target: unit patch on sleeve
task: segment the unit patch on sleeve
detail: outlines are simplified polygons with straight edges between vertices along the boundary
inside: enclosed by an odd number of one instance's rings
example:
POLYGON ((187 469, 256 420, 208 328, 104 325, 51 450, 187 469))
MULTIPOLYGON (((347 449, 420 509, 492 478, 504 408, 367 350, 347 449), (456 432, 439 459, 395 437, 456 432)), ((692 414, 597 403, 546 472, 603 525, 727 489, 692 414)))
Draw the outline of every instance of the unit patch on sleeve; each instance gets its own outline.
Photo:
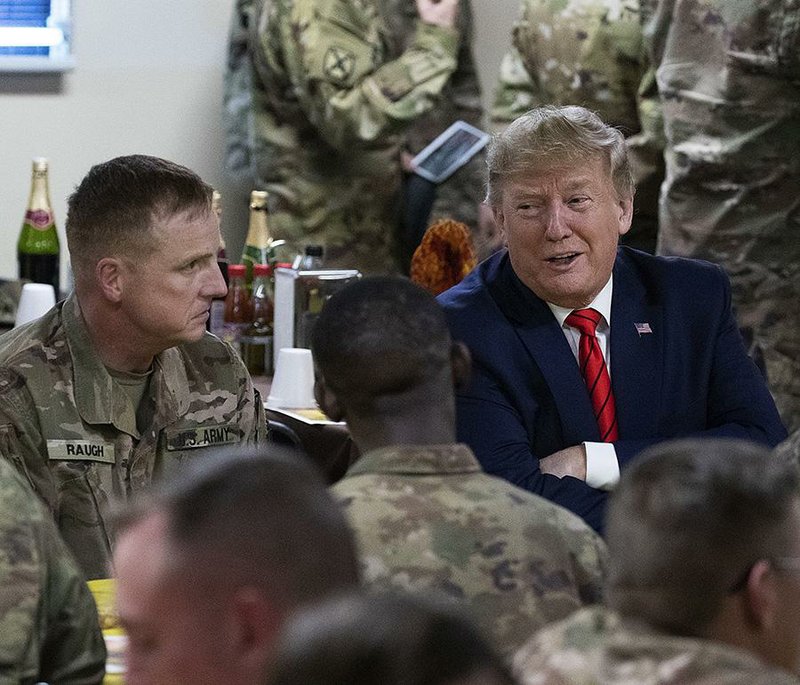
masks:
POLYGON ((356 60, 355 54, 341 47, 333 46, 326 51, 323 60, 323 71, 326 77, 335 82, 342 84, 348 82, 354 72, 356 60))

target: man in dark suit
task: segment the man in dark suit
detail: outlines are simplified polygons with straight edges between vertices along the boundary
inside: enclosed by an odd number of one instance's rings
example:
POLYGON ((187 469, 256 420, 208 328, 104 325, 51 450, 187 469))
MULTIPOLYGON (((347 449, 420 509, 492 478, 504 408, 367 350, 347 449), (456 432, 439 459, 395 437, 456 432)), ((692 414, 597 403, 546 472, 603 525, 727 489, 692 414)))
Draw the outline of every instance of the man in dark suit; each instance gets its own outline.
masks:
POLYGON ((458 397, 458 438, 471 446, 487 472, 498 475, 575 511, 596 529, 601 531, 606 492, 616 485, 620 469, 647 445, 678 436, 721 436, 745 438, 774 447, 786 434, 760 372, 746 355, 731 308, 728 278, 718 266, 691 260, 655 257, 617 245, 631 225, 634 189, 622 135, 582 107, 541 107, 521 116, 495 140, 489 152, 489 202, 499 227, 505 232, 508 248, 487 260, 458 285, 440 296, 454 338, 468 344, 474 360, 473 381, 458 397))

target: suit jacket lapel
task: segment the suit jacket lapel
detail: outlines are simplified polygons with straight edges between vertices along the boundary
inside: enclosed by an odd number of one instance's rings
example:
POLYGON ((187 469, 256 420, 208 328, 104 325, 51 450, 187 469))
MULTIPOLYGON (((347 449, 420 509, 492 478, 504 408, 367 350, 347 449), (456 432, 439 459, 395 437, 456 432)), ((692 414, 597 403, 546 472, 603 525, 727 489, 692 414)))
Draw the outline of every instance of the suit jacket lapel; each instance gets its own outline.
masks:
POLYGON ((641 437, 655 434, 661 409, 661 391, 663 356, 663 337, 664 333, 661 304, 647 302, 647 293, 642 280, 629 258, 620 251, 615 264, 611 316, 611 368, 612 386, 616 404, 620 439, 633 435, 641 437))
POLYGON ((568 343, 554 316, 545 302, 533 294, 514 274, 508 258, 499 270, 495 300, 505 314, 514 324, 519 338, 538 366, 551 392, 560 418, 565 446, 577 444, 585 440, 600 440, 599 432, 587 390, 576 360, 568 343))

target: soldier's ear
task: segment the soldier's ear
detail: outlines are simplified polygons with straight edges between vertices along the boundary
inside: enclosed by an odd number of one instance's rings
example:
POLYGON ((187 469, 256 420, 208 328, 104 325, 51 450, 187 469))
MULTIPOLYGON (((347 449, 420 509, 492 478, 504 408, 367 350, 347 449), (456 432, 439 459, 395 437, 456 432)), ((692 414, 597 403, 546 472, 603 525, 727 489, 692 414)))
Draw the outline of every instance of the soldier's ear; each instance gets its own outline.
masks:
POLYGON ((119 302, 122 296, 124 288, 124 280, 123 276, 124 266, 118 258, 110 257, 104 257, 98 261, 95 267, 95 278, 97 287, 104 297, 112 302, 119 302))
POLYGON ((338 422, 344 420, 344 413, 335 392, 328 387, 321 374, 317 371, 314 387, 314 392, 315 398, 320 408, 330 420, 338 422))

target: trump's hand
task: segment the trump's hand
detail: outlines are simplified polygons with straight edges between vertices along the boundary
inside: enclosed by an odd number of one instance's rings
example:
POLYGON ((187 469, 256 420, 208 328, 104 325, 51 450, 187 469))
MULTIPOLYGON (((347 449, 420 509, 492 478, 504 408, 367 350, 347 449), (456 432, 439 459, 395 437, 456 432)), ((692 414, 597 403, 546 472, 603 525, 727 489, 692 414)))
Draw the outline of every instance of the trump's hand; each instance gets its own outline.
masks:
POLYGON ((556 476, 562 478, 565 476, 571 476, 586 481, 586 453, 583 444, 566 448, 539 460, 539 467, 541 472, 556 476))
POLYGON ((417 9, 420 17, 423 22, 446 28, 451 28, 454 26, 457 13, 459 0, 416 0, 417 9))

